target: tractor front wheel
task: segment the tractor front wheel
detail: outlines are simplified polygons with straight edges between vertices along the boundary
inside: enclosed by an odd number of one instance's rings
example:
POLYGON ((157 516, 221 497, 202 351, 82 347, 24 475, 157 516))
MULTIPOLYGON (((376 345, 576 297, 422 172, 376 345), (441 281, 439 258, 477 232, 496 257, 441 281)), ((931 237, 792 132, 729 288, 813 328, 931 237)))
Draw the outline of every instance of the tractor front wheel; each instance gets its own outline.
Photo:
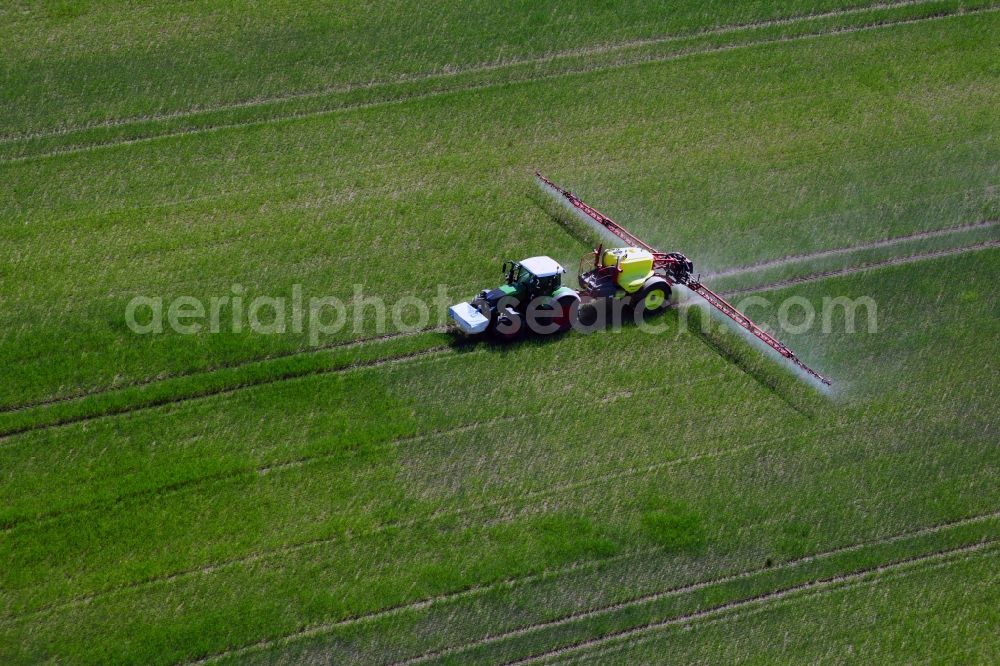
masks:
POLYGON ((659 311, 666 307, 669 302, 671 291, 669 284, 663 278, 657 277, 652 277, 645 283, 640 291, 634 298, 633 303, 633 307, 641 310, 647 313, 651 313, 659 311))
POLYGON ((493 324, 493 331, 498 339, 505 341, 510 341, 518 339, 524 332, 524 320, 522 315, 517 311, 509 307, 504 310, 496 314, 493 324))

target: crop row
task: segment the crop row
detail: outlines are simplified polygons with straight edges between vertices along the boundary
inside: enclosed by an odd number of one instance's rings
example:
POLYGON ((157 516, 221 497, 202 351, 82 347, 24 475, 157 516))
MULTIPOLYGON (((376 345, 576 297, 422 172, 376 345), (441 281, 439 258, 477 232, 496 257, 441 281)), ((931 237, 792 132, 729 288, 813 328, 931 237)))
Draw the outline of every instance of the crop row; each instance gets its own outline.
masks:
MULTIPOLYGON (((941 302, 942 284, 910 265, 888 270, 880 291, 900 300, 886 310, 884 324, 894 335, 838 336, 830 364, 848 363, 876 400, 851 398, 835 412, 795 410, 753 375, 735 371, 692 335, 666 341, 626 331, 456 359, 359 370, 363 380, 326 376, 254 389, 160 412, 26 436, 3 465, 24 485, 6 487, 22 504, 34 497, 40 506, 68 506, 100 478, 140 479, 145 470, 174 474, 198 453, 218 459, 224 441, 244 457, 276 447, 324 445, 342 427, 330 420, 379 405, 402 418, 389 429, 417 433, 443 423, 435 413, 454 415, 453 424, 533 412, 533 405, 549 405, 553 412, 391 445, 392 432, 345 435, 343 453, 300 467, 252 469, 242 477, 182 493, 149 496, 47 522, 20 525, 2 536, 9 643, 41 646, 56 634, 59 654, 74 654, 100 634, 107 658, 146 658, 149 645, 167 646, 165 655, 205 654, 289 632, 318 620, 330 621, 474 586, 652 546, 713 576, 718 558, 734 557, 731 566, 794 558, 838 544, 992 510, 988 489, 995 463, 987 434, 997 425, 983 405, 985 374, 967 362, 990 343, 974 335, 990 317, 989 290, 970 296, 991 282, 990 255, 939 259, 938 270, 964 274, 967 297, 941 302), (921 330, 898 327, 916 313, 931 330, 961 316, 969 326, 949 330, 951 350, 918 367, 907 359, 928 358, 921 330), (603 433, 603 415, 641 405, 634 417, 603 433), (603 395, 618 395, 611 403, 592 402, 596 366, 603 395), (115 643, 118 630, 146 638, 128 645, 115 643), (962 386, 940 369, 950 366, 966 378, 962 386), (226 619, 217 631, 204 631, 211 618, 226 619), (279 608, 268 604, 275 597, 297 601, 279 608), (925 397, 916 419, 912 397, 925 397), (953 420, 956 405, 972 413, 953 420)), ((839 286, 850 289, 867 284, 854 275, 839 286)), ((372 412, 373 426, 388 420, 372 412)), ((815 297, 831 287, 816 284, 815 297)), ((649 582, 663 584, 662 571, 649 582)))
POLYGON ((8 68, 3 96, 18 103, 5 105, 0 124, 4 138, 65 132, 84 126, 129 122, 133 117, 188 115, 219 107, 243 107, 282 97, 313 97, 327 90, 366 88, 395 81, 438 76, 532 59, 550 59, 561 53, 600 50, 624 44, 697 35, 707 30, 737 30, 831 14, 876 14, 889 8, 905 13, 914 6, 928 6, 932 11, 953 10, 956 3, 938 1, 877 3, 846 0, 800 0, 759 3, 749 8, 716 1, 706 4, 686 0, 666 8, 634 3, 611 8, 591 3, 569 5, 559 2, 500 11, 483 2, 407 2, 388 12, 363 6, 341 7, 332 17, 320 2, 276 3, 265 8, 240 2, 153 7, 103 3, 60 12, 37 6, 22 20, 0 13, 7 35, 0 56, 8 68))
POLYGON ((630 641, 609 642, 589 652, 576 652, 566 656, 576 663, 630 664, 650 662, 667 652, 674 658, 684 661, 733 661, 750 652, 767 660, 805 662, 833 656, 847 660, 860 654, 873 661, 893 661, 901 658, 915 663, 945 660, 988 662, 1000 647, 991 627, 990 611, 997 606, 996 550, 970 553, 966 556, 907 571, 905 576, 872 577, 858 585, 841 586, 822 594, 801 594, 780 602, 733 610, 650 632, 630 641), (970 586, 969 581, 984 581, 970 586))
MULTIPOLYGON (((529 166, 554 165, 557 177, 658 245, 684 250, 703 271, 994 218, 996 87, 984 86, 991 60, 982 46, 996 19, 993 15, 947 18, 932 31, 922 24, 898 27, 884 34, 864 33, 690 60, 683 68, 664 63, 492 90, 348 114, 168 140, 0 168, 10 185, 0 199, 10 242, 4 244, 2 359, 12 378, 2 388, 0 404, 12 406, 123 384, 300 351, 308 345, 307 336, 240 333, 135 335, 122 322, 131 296, 211 298, 245 288, 247 301, 259 295, 287 297, 296 283, 308 294, 353 299, 355 283, 390 302, 408 294, 430 299, 439 284, 454 285, 455 301, 496 280, 499 260, 545 252, 572 266, 585 249, 522 195, 530 194, 529 166), (864 79, 875 61, 909 111, 890 111, 864 79), (604 92, 582 103, 580 85, 604 92), (914 55, 940 46, 936 59, 914 55), (485 104, 494 111, 485 124, 479 111, 485 104), (614 120, 624 113, 635 119, 626 126, 614 120), (351 248, 349 257, 330 248, 351 248)), ((360 331, 347 327, 324 345, 376 334, 374 322, 363 316, 360 331)))

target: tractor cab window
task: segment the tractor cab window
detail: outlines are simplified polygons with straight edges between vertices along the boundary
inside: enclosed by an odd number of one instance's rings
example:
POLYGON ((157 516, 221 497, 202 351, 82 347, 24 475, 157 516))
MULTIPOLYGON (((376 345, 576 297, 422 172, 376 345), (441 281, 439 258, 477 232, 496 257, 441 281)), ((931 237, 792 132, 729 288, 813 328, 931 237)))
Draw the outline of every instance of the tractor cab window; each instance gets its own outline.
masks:
POLYGON ((515 276, 515 283, 516 283, 527 289, 533 289, 537 283, 537 279, 535 275, 521 266, 518 266, 515 276))
POLYGON ((558 275, 554 275, 543 278, 539 278, 538 282, 538 286, 540 293, 547 294, 553 292, 560 286, 559 284, 560 280, 558 275))

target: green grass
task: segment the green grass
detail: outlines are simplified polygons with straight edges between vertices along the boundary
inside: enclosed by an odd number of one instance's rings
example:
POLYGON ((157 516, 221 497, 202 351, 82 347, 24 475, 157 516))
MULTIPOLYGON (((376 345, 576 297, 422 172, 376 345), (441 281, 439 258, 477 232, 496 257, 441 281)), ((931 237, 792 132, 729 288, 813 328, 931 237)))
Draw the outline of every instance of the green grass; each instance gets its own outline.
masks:
MULTIPOLYGON (((991 3, 925 2, 698 35, 713 27, 855 6, 849 2, 673 3, 669 11, 637 4, 582 9, 553 3, 500 11, 467 5, 321 8, 318 4, 20 3, 0 9, 9 37, 0 48, 0 135, 45 134, 0 144, 0 355, 0 663, 189 663, 193 661, 387 663, 417 657, 448 663, 494 663, 536 656, 627 661, 758 661, 986 659, 996 650, 997 429, 996 393, 1000 252, 987 249, 756 292, 769 299, 871 296, 878 305, 878 331, 811 333, 778 336, 835 383, 831 392, 818 393, 726 329, 678 332, 684 309, 665 312, 666 333, 652 336, 634 328, 510 344, 458 343, 434 326, 405 337, 365 324, 309 346, 307 333, 133 336, 122 322, 131 295, 226 295, 237 282, 254 295, 332 295, 431 296, 445 283, 455 301, 495 282, 500 261, 545 252, 572 267, 589 246, 550 215, 529 178, 536 166, 658 245, 685 250, 702 272, 997 218, 999 71, 990 44, 1000 21, 991 3), (458 73, 482 63, 665 35, 672 39, 458 73), (220 105, 371 80, 376 86, 226 109, 220 105), (88 129, 91 122, 195 109, 197 113, 88 129), (398 82, 414 72, 441 76, 398 82)), ((718 282, 722 290, 997 239, 993 226, 776 267, 718 282)), ((756 307, 754 318, 775 327, 776 307, 756 307)))
POLYGON ((394 79, 539 56, 566 50, 699 31, 707 28, 870 5, 864 0, 801 0, 743 3, 682 1, 665 8, 634 1, 622 3, 522 2, 501 9, 488 2, 406 2, 392 7, 342 2, 274 2, 262 7, 256 3, 208 1, 173 3, 92 2, 68 0, 59 3, 37 2, 12 3, 0 16, 7 32, 0 54, 5 68, 0 126, 8 136, 55 131, 111 120, 200 109, 394 79))
POLYGON ((746 613, 735 612, 649 634, 641 644, 620 643, 605 651, 576 654, 577 659, 592 658, 608 664, 714 661, 736 661, 750 654, 760 663, 799 663, 824 659, 851 662, 887 661, 972 662, 988 663, 1000 648, 992 628, 997 622, 997 552, 996 548, 935 566, 906 571, 903 576, 876 576, 855 586, 835 588, 826 594, 801 595, 779 604, 769 604, 746 613), (967 585, 972 581, 981 581, 980 585, 967 585))
POLYGON ((350 344, 318 348, 295 354, 227 367, 213 368, 204 372, 139 383, 114 390, 85 393, 72 399, 49 402, 32 409, 20 409, 0 413, 0 438, 34 430, 138 411, 233 391, 245 387, 283 381, 318 374, 342 372, 358 368, 444 352, 461 352, 463 348, 450 334, 436 331, 407 336, 367 339, 350 344))
MULTIPOLYGON (((541 167, 658 244, 684 250, 703 271, 803 251, 813 251, 996 216, 996 81, 991 53, 981 46, 996 27, 995 13, 648 64, 306 119, 186 136, 0 166, 8 186, 0 196, 4 233, 2 363, 14 370, 0 393, 0 404, 13 405, 161 376, 169 376, 304 349, 308 336, 237 334, 135 337, 123 325, 124 306, 133 295, 224 297, 235 283, 245 287, 248 301, 257 295, 287 296, 297 282, 307 295, 352 297, 355 282, 391 301, 407 293, 429 298, 445 283, 455 301, 494 281, 500 260, 545 250, 572 266, 586 247, 558 230, 529 197, 531 167, 541 167), (636 119, 625 126, 616 121, 622 112, 636 119), (581 97, 580 87, 601 92, 597 97, 581 97), (479 109, 492 109, 484 123, 479 109)), ((362 330, 331 336, 327 343, 375 333, 367 319, 362 330)))
MULTIPOLYGON (((4 607, 16 619, 6 630, 16 658, 45 656, 50 634, 78 636, 61 643, 60 653, 82 659, 100 653, 113 660, 179 659, 286 633, 308 623, 345 617, 446 592, 649 547, 671 562, 688 561, 699 579, 726 570, 779 562, 859 541, 992 511, 989 487, 997 462, 985 434, 996 426, 988 408, 989 367, 973 371, 962 360, 992 347, 993 337, 972 334, 977 327, 995 327, 995 299, 946 301, 921 324, 939 331, 961 316, 969 323, 949 347, 958 350, 905 375, 908 386, 898 389, 892 365, 908 356, 893 352, 892 362, 858 364, 891 341, 922 357, 927 347, 907 317, 919 301, 938 301, 948 289, 929 273, 903 267, 884 272, 876 299, 899 298, 899 306, 883 308, 882 333, 829 340, 840 353, 824 353, 836 376, 849 376, 882 399, 845 399, 835 408, 806 417, 691 335, 664 342, 634 329, 509 350, 498 365, 493 351, 358 371, 359 375, 406 374, 408 379, 365 377, 342 386, 371 414, 370 431, 344 431, 345 445, 336 445, 337 392, 327 375, 255 388, 95 427, 73 426, 30 436, 59 438, 44 445, 21 438, 4 447, 5 467, 22 471, 5 501, 27 518, 4 535, 4 607), (593 348, 606 345, 605 335, 622 345, 605 364, 601 394, 653 385, 660 372, 663 391, 618 398, 622 409, 648 403, 674 407, 669 414, 638 412, 613 426, 614 446, 594 438, 604 421, 599 411, 571 407, 592 394, 593 348), (199 455, 213 472, 226 463, 243 472, 173 491, 162 472, 196 469, 199 455), (256 465, 299 456, 303 447, 326 446, 330 455, 308 464, 255 471, 256 465), (492 404, 493 424, 421 439, 412 435, 476 420, 492 404), (89 604, 31 612, 96 590, 105 592, 89 604), (105 486, 105 502, 81 507, 81 489, 105 486), (30 519, 35 505, 70 510, 58 518, 30 519), (964 387, 936 369, 945 363, 963 365, 964 387), (131 481, 152 491, 108 504, 131 481), (185 599, 185 614, 167 617, 168 599, 185 599), (553 407, 554 413, 516 418, 538 403, 553 407), (937 403, 914 406, 913 395, 939 395, 937 403), (232 562, 206 574, 188 573, 205 564, 232 562), (960 422, 949 418, 959 403, 970 414, 960 422), (370 411, 382 403, 403 421, 370 411), (204 622, 227 619, 213 631, 204 622), (225 440, 237 457, 227 462, 225 440)), ((996 279, 996 253, 938 261, 938 270, 963 273, 971 291, 996 279)), ((850 293, 868 283, 858 278, 812 285, 799 291, 817 300, 832 289, 850 293)))

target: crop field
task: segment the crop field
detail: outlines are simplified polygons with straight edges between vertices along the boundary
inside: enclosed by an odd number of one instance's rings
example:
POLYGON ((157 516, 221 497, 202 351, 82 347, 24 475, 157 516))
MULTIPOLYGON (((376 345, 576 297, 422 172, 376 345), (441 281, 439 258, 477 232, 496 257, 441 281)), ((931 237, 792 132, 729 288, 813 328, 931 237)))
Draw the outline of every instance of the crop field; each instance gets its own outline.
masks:
POLYGON ((1000 3, 974 0, 678 0, 674 2, 329 2, 13 0, 0 5, 0 614, 0 663, 270 664, 887 662, 996 663, 1000 648, 1000 3), (574 273, 591 240, 533 181, 537 168, 657 247, 685 252, 708 285, 734 300, 834 383, 824 391, 797 377, 683 296, 656 320, 658 333, 633 325, 509 343, 461 340, 446 324, 443 308, 500 283, 502 261, 547 253, 574 273), (152 325, 181 299, 203 309, 197 326, 152 325), (250 303, 304 303, 305 317, 265 308, 270 331, 248 324, 250 303), (866 303, 861 309, 828 308, 832 298, 866 303), (128 323, 137 298, 144 332, 128 323))

